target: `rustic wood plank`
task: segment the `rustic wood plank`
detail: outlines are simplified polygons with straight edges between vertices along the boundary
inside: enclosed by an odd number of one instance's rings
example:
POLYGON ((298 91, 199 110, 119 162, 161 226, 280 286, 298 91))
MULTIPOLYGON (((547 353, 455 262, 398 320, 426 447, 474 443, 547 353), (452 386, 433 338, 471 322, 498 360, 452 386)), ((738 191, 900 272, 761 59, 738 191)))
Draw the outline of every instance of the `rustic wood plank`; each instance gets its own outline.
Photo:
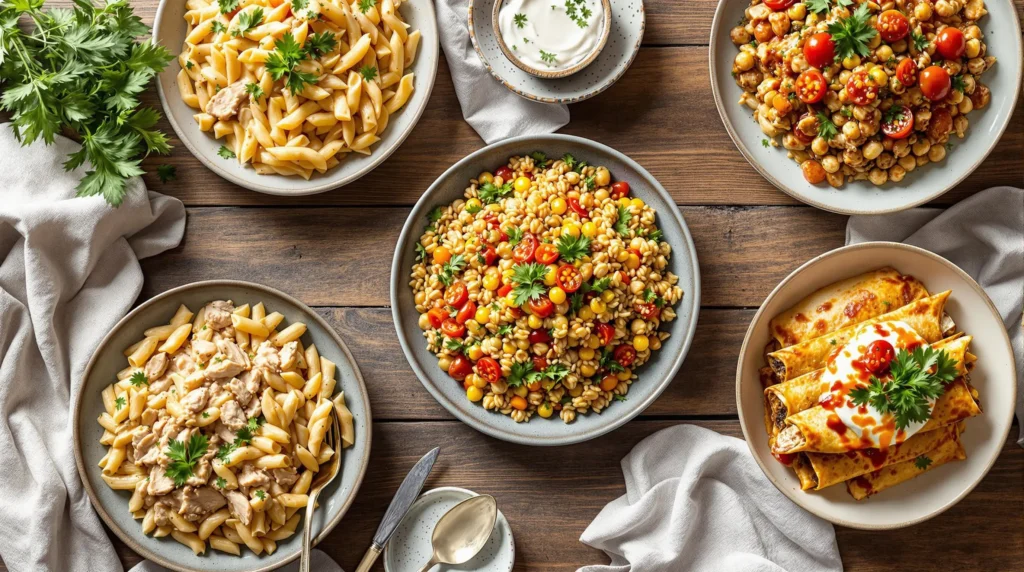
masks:
MULTIPOLYGON (((185 239, 177 249, 141 262, 146 276, 144 295, 148 296, 188 282, 218 278, 234 278, 252 280, 276 287, 314 306, 383 306, 389 304, 388 283, 393 252, 408 208, 219 208, 189 208, 185 239)), ((806 207, 682 207, 682 211, 694 238, 702 273, 702 305, 718 307, 757 307, 785 275, 807 260, 843 243, 845 218, 806 207)))
MULTIPOLYGON (((425 487, 458 486, 494 495, 514 530, 517 554, 516 570, 571 571, 584 564, 608 562, 604 555, 578 542, 579 536, 604 505, 624 492, 619 460, 638 442, 655 431, 675 424, 667 421, 635 421, 599 440, 600 450, 586 446, 537 449, 503 443, 476 432, 456 422, 376 424, 369 471, 353 508, 321 547, 350 571, 357 564, 399 483, 418 457, 434 446, 442 446, 440 459, 425 487)), ((1017 433, 1016 425, 992 471, 972 493, 946 513, 900 533, 859 531, 837 527, 836 533, 845 569, 852 572, 927 571, 938 569, 966 571, 1005 570, 1024 559, 1024 542, 1018 526, 1024 516, 1024 450, 1012 443, 1017 433)), ((707 421, 693 423, 732 436, 741 436, 737 421, 707 421)), ((138 562, 139 557, 115 538, 114 543, 127 569, 138 562)), ((384 570, 380 563, 373 569, 384 570)))

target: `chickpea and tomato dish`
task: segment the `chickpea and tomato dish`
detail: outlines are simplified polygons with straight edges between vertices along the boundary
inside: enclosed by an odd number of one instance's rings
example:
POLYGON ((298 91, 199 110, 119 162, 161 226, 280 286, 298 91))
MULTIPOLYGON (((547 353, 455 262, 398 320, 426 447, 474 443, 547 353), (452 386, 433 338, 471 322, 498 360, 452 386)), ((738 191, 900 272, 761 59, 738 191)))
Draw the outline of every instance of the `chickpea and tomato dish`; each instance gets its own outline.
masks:
POLYGON ((467 399, 523 423, 536 414, 543 418, 557 416, 567 423, 590 411, 599 413, 615 400, 624 400, 637 375, 634 370, 646 362, 670 334, 658 330, 661 323, 676 319, 673 307, 684 296, 676 276, 667 270, 671 249, 655 223, 656 211, 631 193, 626 181, 613 181, 608 168, 592 166, 567 154, 555 161, 538 152, 510 159, 507 164, 471 180, 463 198, 431 211, 429 224, 417 244, 418 259, 412 269, 410 285, 428 349, 438 357, 438 366, 464 387, 467 399))
POLYGON ((967 114, 990 103, 990 89, 981 82, 981 75, 995 64, 995 58, 988 55, 978 20, 987 13, 982 0, 887 0, 882 2, 850 0, 753 0, 740 24, 732 29, 729 37, 739 48, 731 72, 744 92, 739 102, 750 107, 766 138, 761 141, 764 147, 782 145, 800 166, 806 180, 814 185, 825 181, 838 189, 848 180, 867 180, 876 185, 901 181, 911 170, 945 158, 952 134, 963 139, 969 124, 967 114))

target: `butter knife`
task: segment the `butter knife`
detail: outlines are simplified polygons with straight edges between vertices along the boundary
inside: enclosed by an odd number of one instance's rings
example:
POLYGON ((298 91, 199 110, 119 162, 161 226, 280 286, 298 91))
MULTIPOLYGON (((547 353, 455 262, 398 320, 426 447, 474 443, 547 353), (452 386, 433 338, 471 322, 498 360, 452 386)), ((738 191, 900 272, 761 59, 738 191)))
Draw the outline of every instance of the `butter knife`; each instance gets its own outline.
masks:
POLYGON ((356 572, 369 572, 372 566, 383 550, 386 544, 406 514, 413 503, 418 497, 439 453, 439 448, 435 447, 417 462, 403 481, 390 504, 378 528, 370 546, 356 569, 356 572))

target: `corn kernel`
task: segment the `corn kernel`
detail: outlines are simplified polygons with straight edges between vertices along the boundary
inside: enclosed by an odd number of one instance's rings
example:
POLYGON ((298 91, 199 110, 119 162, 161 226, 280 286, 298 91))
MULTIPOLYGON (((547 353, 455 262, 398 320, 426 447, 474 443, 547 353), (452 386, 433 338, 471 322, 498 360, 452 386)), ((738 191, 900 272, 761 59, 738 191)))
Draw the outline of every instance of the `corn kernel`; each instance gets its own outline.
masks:
POLYGON ((601 314, 607 310, 606 304, 602 300, 598 298, 594 298, 590 303, 590 309, 596 314, 601 314))
POLYGON ((633 347, 638 351, 646 351, 649 347, 649 338, 645 335, 636 335, 633 340, 633 347))
POLYGON ((477 387, 475 385, 470 387, 466 391, 467 398, 472 402, 476 402, 480 401, 483 397, 483 393, 482 389, 477 387))
POLYGON ((580 366, 580 372, 583 377, 588 378, 592 376, 596 373, 596 368, 589 364, 585 364, 580 366))
POLYGON ((606 303, 610 303, 615 297, 615 293, 610 290, 606 290, 601 293, 601 297, 602 301, 606 303))
POLYGON ((588 361, 594 359, 595 355, 595 351, 590 348, 582 348, 577 352, 581 360, 588 361))
POLYGON ((533 329, 537 329, 541 328, 543 324, 543 320, 537 316, 531 314, 528 318, 528 323, 529 327, 533 329))
POLYGON ((595 237, 597 233, 597 226, 592 222, 588 221, 582 225, 582 231, 583 235, 589 238, 595 237))

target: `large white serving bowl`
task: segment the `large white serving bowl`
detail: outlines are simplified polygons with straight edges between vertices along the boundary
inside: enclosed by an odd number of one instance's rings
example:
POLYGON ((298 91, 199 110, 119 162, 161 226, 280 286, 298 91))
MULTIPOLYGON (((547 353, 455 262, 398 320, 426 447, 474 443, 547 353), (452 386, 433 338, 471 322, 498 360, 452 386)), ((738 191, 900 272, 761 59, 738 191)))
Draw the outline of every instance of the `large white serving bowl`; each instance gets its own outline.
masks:
POLYGON ((737 367, 736 390, 737 407, 744 436, 757 462, 774 485, 797 504, 820 517, 843 526, 864 529, 891 529, 909 526, 936 516, 962 500, 987 474, 1004 446, 1013 419, 1016 390, 1016 376, 1012 349, 1000 315, 980 286, 962 270, 944 258, 920 248, 897 243, 869 242, 836 249, 807 262, 791 274, 771 292, 754 317, 743 342, 737 367), (904 274, 916 277, 933 293, 953 290, 945 309, 961 331, 974 336, 970 349, 979 358, 971 377, 971 384, 978 390, 983 413, 966 421, 966 431, 960 436, 967 455, 966 460, 950 463, 859 502, 853 499, 842 483, 819 491, 802 491, 793 471, 772 458, 764 423, 764 397, 758 371, 764 364, 763 350, 770 340, 768 323, 772 318, 821 287, 884 266, 891 266, 904 274))

